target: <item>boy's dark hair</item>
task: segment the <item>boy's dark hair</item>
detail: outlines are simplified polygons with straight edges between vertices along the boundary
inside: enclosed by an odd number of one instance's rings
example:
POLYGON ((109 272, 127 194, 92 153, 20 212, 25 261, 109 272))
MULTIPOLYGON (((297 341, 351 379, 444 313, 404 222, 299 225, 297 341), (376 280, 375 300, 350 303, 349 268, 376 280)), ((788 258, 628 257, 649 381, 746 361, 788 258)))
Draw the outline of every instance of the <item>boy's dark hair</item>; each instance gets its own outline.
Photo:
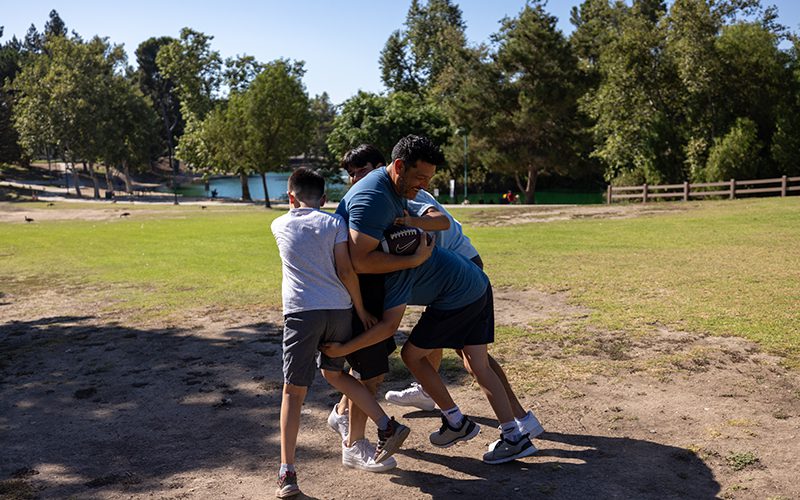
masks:
POLYGON ((288 179, 288 188, 290 192, 294 192, 295 197, 305 202, 314 203, 319 201, 324 193, 325 189, 325 182, 323 177, 315 171, 305 167, 300 167, 295 170, 288 179))
POLYGON ((341 167, 349 172, 352 169, 361 169, 369 163, 374 167, 386 164, 385 158, 377 148, 370 144, 362 144, 348 151, 344 156, 341 162, 341 167))
POLYGON ((444 164, 444 156, 440 149, 427 137, 414 135, 407 135, 399 140, 392 150, 392 161, 399 159, 403 161, 408 167, 414 167, 419 160, 438 166, 444 164))

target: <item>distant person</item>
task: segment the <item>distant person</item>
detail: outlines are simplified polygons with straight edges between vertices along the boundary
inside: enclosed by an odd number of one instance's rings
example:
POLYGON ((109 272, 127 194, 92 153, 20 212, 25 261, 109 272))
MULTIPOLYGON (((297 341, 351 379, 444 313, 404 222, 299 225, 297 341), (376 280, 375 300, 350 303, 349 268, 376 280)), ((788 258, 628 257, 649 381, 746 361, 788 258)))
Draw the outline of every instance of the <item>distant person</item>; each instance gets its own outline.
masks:
POLYGON ((218 195, 218 193, 217 189, 213 189, 211 192, 211 197, 212 199, 216 199, 218 195))
POLYGON ((371 466, 386 470, 397 464, 391 455, 397 451, 410 432, 409 428, 388 417, 365 387, 344 371, 344 357, 327 357, 318 351, 322 342, 346 342, 352 335, 351 308, 355 311, 366 329, 377 321, 364 309, 357 276, 353 270, 349 254, 347 228, 340 216, 329 214, 319 209, 325 203, 324 178, 307 168, 297 168, 288 180, 289 212, 273 221, 271 229, 277 243, 282 262, 282 296, 284 319, 283 348, 283 363, 284 381, 280 420, 281 436, 281 461, 276 497, 283 498, 296 495, 300 492, 295 469, 295 452, 302 405, 317 368, 331 385, 351 398, 378 426, 377 448, 360 452, 371 452, 371 456, 362 459, 371 466))

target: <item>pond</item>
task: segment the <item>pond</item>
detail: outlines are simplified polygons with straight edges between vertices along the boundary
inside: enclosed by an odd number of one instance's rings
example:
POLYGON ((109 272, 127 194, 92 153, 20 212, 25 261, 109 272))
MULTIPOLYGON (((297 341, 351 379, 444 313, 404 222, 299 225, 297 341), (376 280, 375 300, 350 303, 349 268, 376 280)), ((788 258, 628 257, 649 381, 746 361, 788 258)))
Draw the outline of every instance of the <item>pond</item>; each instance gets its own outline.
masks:
MULTIPOLYGON (((218 198, 241 199, 242 194, 240 178, 236 177, 217 177, 209 179, 208 190, 201 184, 183 185, 179 187, 178 192, 184 196, 197 197, 211 197, 211 193, 216 190, 218 198)), ((266 176, 267 188, 270 200, 274 202, 288 202, 287 189, 287 182, 291 172, 268 172, 266 176)), ((248 184, 252 200, 265 200, 264 191, 260 175, 248 177, 248 184)), ((326 191, 330 200, 337 200, 341 198, 348 187, 342 182, 333 183, 326 180, 326 191)))

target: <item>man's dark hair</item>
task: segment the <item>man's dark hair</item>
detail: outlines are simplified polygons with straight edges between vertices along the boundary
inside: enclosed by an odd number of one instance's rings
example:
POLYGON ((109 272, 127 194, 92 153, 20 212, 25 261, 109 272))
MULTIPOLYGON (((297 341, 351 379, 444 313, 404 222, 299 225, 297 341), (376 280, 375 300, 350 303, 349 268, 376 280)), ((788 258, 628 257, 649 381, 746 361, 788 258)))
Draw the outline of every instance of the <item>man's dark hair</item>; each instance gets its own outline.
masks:
POLYGON ((295 170, 289 178, 288 183, 289 192, 294 192, 295 197, 305 202, 311 203, 319 201, 324 193, 325 187, 325 182, 323 177, 315 171, 305 167, 300 167, 295 170))
POLYGON ((344 156, 341 162, 341 167, 349 172, 352 169, 360 169, 370 163, 374 168, 386 164, 385 158, 377 148, 370 144, 362 144, 348 151, 344 156))
POLYGON ((392 150, 392 160, 401 159, 407 167, 414 167, 419 160, 438 166, 444 164, 444 156, 440 149, 427 137, 414 135, 407 135, 399 140, 392 150))

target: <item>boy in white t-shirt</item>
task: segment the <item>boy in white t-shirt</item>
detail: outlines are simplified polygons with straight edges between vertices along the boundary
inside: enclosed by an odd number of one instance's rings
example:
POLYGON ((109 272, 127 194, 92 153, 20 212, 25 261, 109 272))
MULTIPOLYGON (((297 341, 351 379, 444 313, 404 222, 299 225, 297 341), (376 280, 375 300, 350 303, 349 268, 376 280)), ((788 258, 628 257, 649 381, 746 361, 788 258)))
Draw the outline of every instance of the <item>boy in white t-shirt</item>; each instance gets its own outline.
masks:
MULTIPOLYGON (((331 385, 351 398, 378 426, 378 443, 376 448, 360 450, 373 456, 360 458, 373 469, 390 469, 397 464, 391 455, 397 451, 410 432, 409 428, 388 417, 369 391, 355 379, 344 371, 344 358, 330 358, 318 351, 322 342, 345 342, 351 338, 352 306, 366 329, 377 321, 364 308, 358 282, 349 257, 347 227, 340 216, 320 211, 320 207, 325 203, 324 178, 307 168, 299 168, 289 177, 288 188, 290 211, 273 221, 271 229, 277 243, 282 262, 282 297, 284 318, 283 353, 284 383, 280 418, 281 438, 281 465, 276 496, 283 499, 300 493, 294 468, 296 444, 302 404, 317 368, 331 385)), ((343 442, 343 456, 353 456, 352 450, 346 455, 343 442)))

